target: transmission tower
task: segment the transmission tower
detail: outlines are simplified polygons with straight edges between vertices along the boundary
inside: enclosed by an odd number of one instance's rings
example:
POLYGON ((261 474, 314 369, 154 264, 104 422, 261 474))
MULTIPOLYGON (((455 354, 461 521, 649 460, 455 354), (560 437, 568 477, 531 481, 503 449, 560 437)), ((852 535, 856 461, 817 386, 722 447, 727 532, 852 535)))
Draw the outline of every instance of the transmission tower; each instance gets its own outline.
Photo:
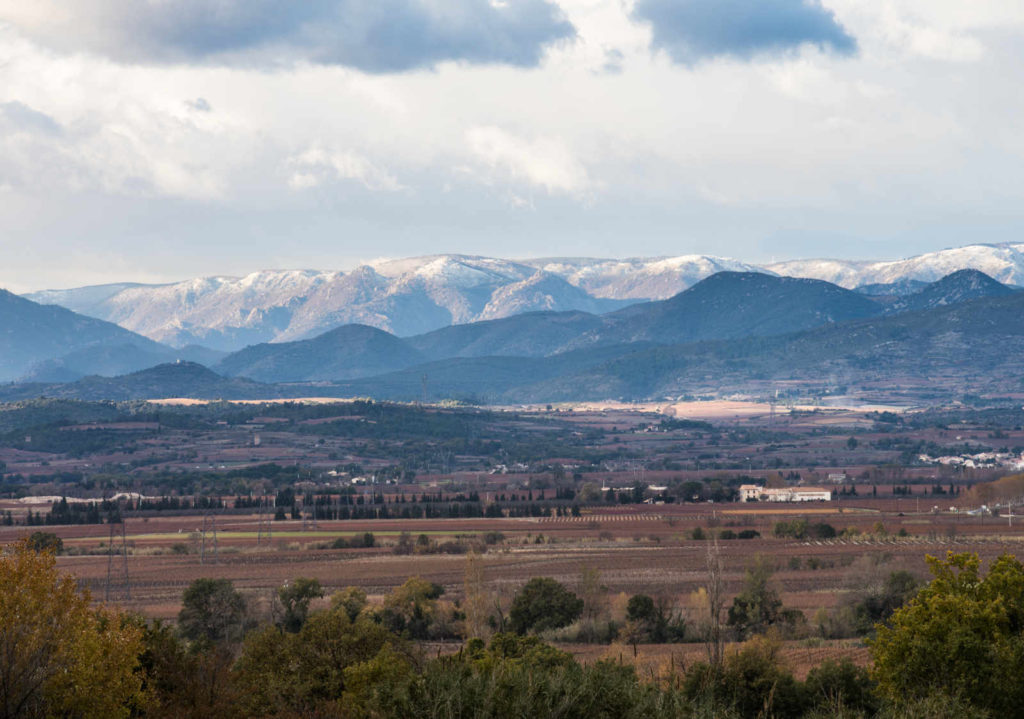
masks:
POLYGON ((126 600, 131 601, 131 588, 128 563, 128 551, 126 537, 126 520, 122 516, 122 544, 123 566, 126 596, 126 600))
POLYGON ((201 565, 205 563, 206 531, 207 518, 204 513, 203 518, 201 541, 200 563, 201 565))
POLYGON ((258 516, 258 535, 257 542, 258 546, 261 544, 265 533, 267 542, 272 539, 272 516, 270 513, 270 507, 265 498, 261 497, 258 516), (267 510, 266 515, 264 512, 264 504, 267 510), (266 524, 264 528, 264 521, 266 524))
POLYGON ((113 523, 109 521, 109 516, 108 519, 109 530, 108 549, 108 560, 105 589, 105 602, 109 602, 110 598, 111 581, 112 573, 113 552, 114 530, 113 523))

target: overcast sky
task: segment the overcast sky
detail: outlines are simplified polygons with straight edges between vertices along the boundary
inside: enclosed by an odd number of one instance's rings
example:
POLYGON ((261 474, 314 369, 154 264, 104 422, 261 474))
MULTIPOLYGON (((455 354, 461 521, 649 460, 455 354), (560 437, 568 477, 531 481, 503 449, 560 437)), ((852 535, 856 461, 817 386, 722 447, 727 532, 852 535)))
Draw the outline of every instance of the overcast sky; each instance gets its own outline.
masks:
POLYGON ((566 255, 623 256, 705 253, 756 261, 814 256, 894 257, 974 242, 1003 242, 1024 239, 1024 3, 1001 0, 321 0, 0 0, 0 285, 17 291, 125 280, 155 281, 274 268, 344 269, 371 258, 457 252, 512 257, 566 255))

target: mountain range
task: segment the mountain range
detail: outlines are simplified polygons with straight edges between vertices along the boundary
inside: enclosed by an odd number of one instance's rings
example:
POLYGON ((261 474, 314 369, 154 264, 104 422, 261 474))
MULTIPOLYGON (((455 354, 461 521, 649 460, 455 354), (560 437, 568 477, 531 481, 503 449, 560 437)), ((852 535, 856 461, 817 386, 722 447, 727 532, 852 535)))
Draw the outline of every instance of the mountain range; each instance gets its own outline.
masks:
POLYGON ((73 380, 85 373, 116 375, 136 369, 181 358, 210 363, 216 362, 220 355, 198 347, 176 349, 161 344, 112 323, 79 314, 59 306, 39 304, 0 289, 0 381, 9 381, 17 378, 52 382, 73 380))
POLYGON ((761 266, 732 259, 699 255, 635 259, 545 258, 518 261, 462 255, 443 255, 373 262, 349 271, 275 270, 255 272, 243 277, 212 276, 161 285, 126 283, 29 293, 26 298, 42 304, 57 305, 94 318, 106 320, 160 343, 180 348, 196 344, 228 353, 253 344, 310 339, 344 324, 364 324, 405 338, 450 326, 538 311, 580 311, 599 315, 635 303, 668 299, 712 275, 723 271, 748 272, 822 280, 869 295, 905 295, 960 269, 978 269, 1002 284, 1024 285, 1024 244, 969 245, 893 261, 798 260, 761 266))
POLYGON ((205 350, 205 365, 164 359, 177 351, 108 323, 7 294, 0 316, 0 335, 12 349, 38 343, 34 356, 20 359, 33 367, 23 382, 0 391, 4 399, 32 396, 134 398, 173 396, 253 398, 262 397, 366 395, 393 399, 482 398, 501 401, 670 397, 702 392, 720 393, 765 381, 864 381, 871 376, 887 381, 900 372, 935 380, 965 372, 990 376, 992 367, 1004 367, 994 378, 1004 380, 1024 343, 1024 294, 972 269, 955 272, 909 295, 867 295, 819 280, 783 277, 754 272, 719 272, 666 300, 638 303, 607 313, 541 311, 451 326, 405 339, 368 325, 346 324, 309 339, 253 345, 225 356, 205 350), (101 377, 87 368, 129 366, 125 377, 101 377), (43 359, 47 352, 66 352, 55 359, 43 359))
POLYGON ((601 400, 668 400, 692 396, 720 396, 740 393, 768 395, 774 389, 801 386, 892 399, 903 397, 910 403, 959 400, 965 393, 1013 395, 1020 392, 1024 366, 1024 292, 998 293, 953 303, 937 302, 927 309, 877 315, 784 334, 672 344, 637 343, 571 351, 540 358, 481 357, 448 359, 335 386, 341 395, 369 395, 386 399, 419 399, 426 376, 429 398, 449 397, 501 403, 601 400))

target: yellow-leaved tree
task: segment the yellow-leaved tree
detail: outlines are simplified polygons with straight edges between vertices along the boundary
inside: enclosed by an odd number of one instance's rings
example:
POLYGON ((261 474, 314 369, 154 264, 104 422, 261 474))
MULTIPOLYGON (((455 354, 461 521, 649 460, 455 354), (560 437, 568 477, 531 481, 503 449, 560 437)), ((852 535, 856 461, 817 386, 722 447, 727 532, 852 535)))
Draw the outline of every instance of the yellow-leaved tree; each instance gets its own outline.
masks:
POLYGON ((139 655, 142 649, 141 630, 121 616, 103 609, 93 609, 88 591, 80 591, 74 579, 57 571, 55 556, 49 551, 35 552, 25 540, 5 547, 0 554, 0 719, 64 716, 86 719, 104 717, 126 717, 143 703, 142 677, 137 670, 139 655))

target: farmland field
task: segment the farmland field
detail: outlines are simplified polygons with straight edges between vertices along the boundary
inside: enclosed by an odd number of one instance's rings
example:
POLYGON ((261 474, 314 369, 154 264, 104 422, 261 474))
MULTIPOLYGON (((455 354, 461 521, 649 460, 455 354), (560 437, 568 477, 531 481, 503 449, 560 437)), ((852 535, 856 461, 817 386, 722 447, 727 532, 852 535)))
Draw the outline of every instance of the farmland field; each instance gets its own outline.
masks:
MULTIPOLYGON (((987 559, 1022 548, 1024 533, 1009 509, 981 511, 977 486, 1008 473, 1007 468, 926 463, 917 456, 926 452, 1020 452, 1024 439, 1017 414, 949 416, 880 408, 778 408, 749 401, 636 406, 524 407, 493 411, 348 404, 160 405, 158 414, 136 406, 109 421, 20 427, 0 449, 8 491, 0 506, 12 525, 0 527, 0 543, 27 534, 32 517, 64 541, 59 564, 100 599, 153 618, 175 619, 184 589, 201 576, 228 579, 247 597, 254 611, 268 615, 276 589, 297 577, 316 578, 329 595, 348 586, 360 587, 376 602, 414 575, 443 587, 445 601, 463 602, 468 552, 479 557, 486 589, 498 608, 505 606, 530 577, 548 576, 582 593, 588 577, 598 576, 605 616, 621 622, 627 597, 641 593, 659 598, 692 625, 701 617, 701 589, 707 584, 709 554, 720 558, 726 597, 739 593, 754 561, 770 564, 782 604, 805 619, 785 644, 795 666, 810 667, 821 652, 866 661, 865 647, 857 640, 822 640, 816 622, 899 569, 926 579, 925 556, 970 550, 987 559), (742 483, 828 487, 832 502, 736 503, 735 489, 742 483), (116 496, 103 506, 120 514, 109 523, 52 523, 86 501, 116 496), (777 528, 793 523, 829 529, 824 535, 788 536, 777 528), (81 438, 97 439, 83 452, 81 438)), ((635 647, 564 643, 584 659, 622 650, 643 666, 696 660, 701 644, 635 647)))

